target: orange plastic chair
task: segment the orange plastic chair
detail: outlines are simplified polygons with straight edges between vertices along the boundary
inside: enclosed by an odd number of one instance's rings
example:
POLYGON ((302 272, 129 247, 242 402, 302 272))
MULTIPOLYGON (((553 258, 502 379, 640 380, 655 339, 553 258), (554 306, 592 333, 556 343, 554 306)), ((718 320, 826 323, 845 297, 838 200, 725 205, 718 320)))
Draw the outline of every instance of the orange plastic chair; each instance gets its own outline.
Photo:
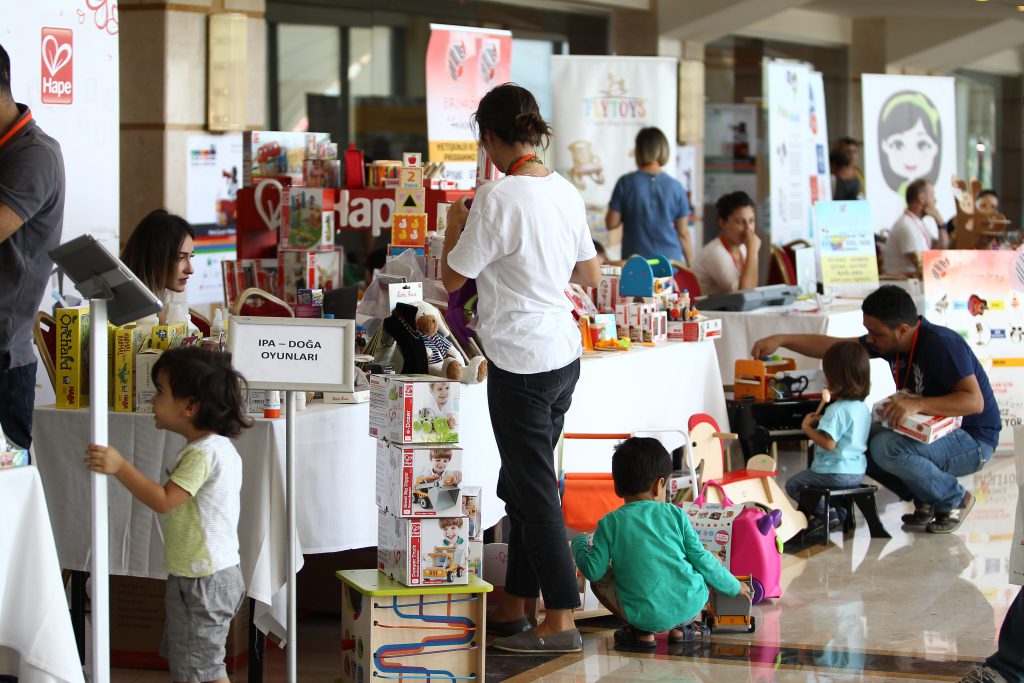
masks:
POLYGON ((702 296, 700 285, 696 273, 689 268, 680 264, 672 264, 677 268, 673 276, 679 291, 688 290, 691 298, 691 302, 697 297, 702 296))

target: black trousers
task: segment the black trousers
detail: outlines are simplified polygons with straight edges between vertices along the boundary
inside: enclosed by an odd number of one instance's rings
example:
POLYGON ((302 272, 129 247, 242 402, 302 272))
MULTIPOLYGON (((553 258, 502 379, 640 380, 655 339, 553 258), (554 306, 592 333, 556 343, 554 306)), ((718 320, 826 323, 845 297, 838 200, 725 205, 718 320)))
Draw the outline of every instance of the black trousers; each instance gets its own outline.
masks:
POLYGON ((578 359, 565 367, 547 372, 525 375, 507 372, 491 363, 487 383, 490 417, 502 464, 498 479, 497 493, 505 503, 510 522, 509 548, 505 592, 516 597, 535 598, 541 592, 546 609, 571 609, 579 606, 579 593, 560 505, 558 477, 554 467, 554 453, 580 372, 580 363, 578 359))
POLYGON ((995 669, 1010 683, 1024 683, 1024 589, 1021 589, 1009 609, 1000 630, 997 652, 986 660, 986 665, 995 669))
POLYGON ((26 450, 32 445, 32 424, 35 396, 36 362, 14 368, 7 367, 9 360, 9 353, 0 354, 0 426, 7 438, 26 450))

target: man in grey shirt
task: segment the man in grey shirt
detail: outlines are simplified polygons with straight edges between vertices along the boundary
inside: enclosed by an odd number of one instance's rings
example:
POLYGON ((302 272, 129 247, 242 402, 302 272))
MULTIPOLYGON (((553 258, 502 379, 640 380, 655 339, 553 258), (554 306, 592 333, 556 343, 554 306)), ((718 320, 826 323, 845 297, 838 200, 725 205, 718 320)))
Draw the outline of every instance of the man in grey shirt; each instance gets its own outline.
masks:
POLYGON ((63 160, 59 144, 37 126, 28 107, 15 102, 12 95, 10 57, 0 45, 0 426, 9 439, 26 449, 30 446, 36 370, 32 339, 34 321, 53 265, 47 251, 60 243, 65 197, 65 177, 63 160))

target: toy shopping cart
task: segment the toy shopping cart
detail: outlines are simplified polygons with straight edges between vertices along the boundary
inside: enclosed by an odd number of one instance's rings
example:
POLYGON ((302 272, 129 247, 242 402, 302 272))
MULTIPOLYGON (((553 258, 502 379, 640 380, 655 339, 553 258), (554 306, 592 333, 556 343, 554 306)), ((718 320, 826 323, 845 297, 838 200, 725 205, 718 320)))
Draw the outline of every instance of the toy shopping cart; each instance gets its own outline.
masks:
POLYGON ((566 440, 613 440, 620 441, 636 436, 651 436, 656 438, 661 434, 676 434, 682 436, 683 462, 684 472, 674 472, 667 488, 669 499, 673 500, 696 486, 699 474, 695 467, 690 439, 686 431, 678 429, 668 430, 644 430, 634 433, 564 433, 559 445, 558 460, 563 516, 566 526, 579 532, 590 533, 594 531, 600 518, 622 505, 622 499, 615 494, 611 472, 566 472, 564 468, 564 449, 566 440))

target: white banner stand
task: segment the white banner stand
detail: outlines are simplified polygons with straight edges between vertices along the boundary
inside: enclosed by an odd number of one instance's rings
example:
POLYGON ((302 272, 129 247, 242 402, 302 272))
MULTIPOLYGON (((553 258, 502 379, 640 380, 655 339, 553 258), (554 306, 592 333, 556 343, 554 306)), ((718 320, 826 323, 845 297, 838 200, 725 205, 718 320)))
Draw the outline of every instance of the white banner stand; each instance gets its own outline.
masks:
MULTIPOLYGON (((91 443, 106 445, 108 440, 107 357, 106 332, 108 321, 121 325, 158 312, 162 306, 160 300, 119 260, 90 235, 84 235, 51 250, 49 256, 70 278, 81 293, 90 300, 90 327, 92 331, 90 349, 90 433, 91 443)), ((90 566, 92 583, 92 683, 110 683, 109 634, 109 548, 107 475, 93 472, 91 476, 92 553, 90 566)))
POLYGON ((297 536, 295 501, 295 398, 298 391, 333 391, 352 392, 354 388, 355 322, 351 320, 245 317, 230 317, 228 341, 234 367, 244 376, 249 389, 286 390, 286 500, 288 539, 286 560, 287 568, 287 682, 297 682, 296 557, 297 536))

